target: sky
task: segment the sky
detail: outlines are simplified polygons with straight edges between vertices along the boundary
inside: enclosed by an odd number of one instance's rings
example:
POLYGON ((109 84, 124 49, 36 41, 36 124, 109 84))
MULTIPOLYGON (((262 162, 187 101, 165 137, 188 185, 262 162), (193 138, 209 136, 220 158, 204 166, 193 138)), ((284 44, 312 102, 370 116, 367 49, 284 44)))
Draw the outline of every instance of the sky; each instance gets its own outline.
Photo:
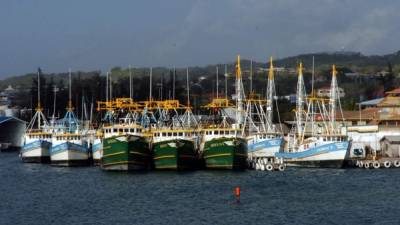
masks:
POLYGON ((241 54, 242 58, 265 61, 271 56, 279 58, 305 53, 342 50, 362 52, 364 54, 386 54, 400 50, 400 1, 395 0, 214 0, 50 0, 0 0, 0 78, 34 72, 39 65, 45 73, 63 72, 69 69, 82 71, 99 70, 105 71, 115 66, 127 67, 160 66, 190 66, 232 62, 237 54, 241 54))

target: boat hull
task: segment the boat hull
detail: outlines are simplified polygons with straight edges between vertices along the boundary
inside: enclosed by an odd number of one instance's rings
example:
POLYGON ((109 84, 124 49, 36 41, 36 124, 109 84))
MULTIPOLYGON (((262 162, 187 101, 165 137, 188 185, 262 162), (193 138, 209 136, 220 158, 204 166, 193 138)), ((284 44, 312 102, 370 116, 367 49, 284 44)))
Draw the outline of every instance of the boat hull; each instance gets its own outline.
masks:
POLYGON ((38 140, 24 145, 22 148, 20 153, 22 161, 28 163, 46 163, 50 162, 50 154, 51 142, 50 142, 43 140, 38 140))
POLYGON ((94 165, 100 165, 103 154, 103 144, 101 143, 97 143, 92 146, 92 156, 94 165))
POLYGON ((88 149, 84 146, 77 144, 69 142, 66 142, 52 147, 50 153, 51 164, 57 166, 85 166, 89 164, 89 158, 88 149))
POLYGON ((150 168, 151 158, 151 153, 147 139, 143 137, 131 135, 123 135, 121 136, 112 137, 104 139, 103 146, 103 154, 101 162, 101 168, 104 170, 126 171, 135 170, 144 170, 150 168))
POLYGON ((237 170, 241 170, 246 168, 247 154, 247 144, 245 139, 239 138, 216 138, 205 142, 203 153, 203 157, 205 162, 205 167, 208 169, 222 169, 237 170))
POLYGON ((342 142, 337 142, 326 144, 316 147, 310 148, 304 151, 300 152, 294 152, 290 153, 284 152, 280 152, 275 155, 278 158, 283 159, 284 163, 288 166, 307 167, 335 168, 342 168, 347 157, 349 153, 350 143, 351 142, 346 141, 342 142))
POLYGON ((165 141, 153 143, 153 151, 154 157, 153 157, 155 169, 164 170, 194 170, 197 166, 197 159, 198 159, 196 151, 195 152, 194 142, 189 140, 169 140, 165 141))
POLYGON ((275 154, 282 150, 282 146, 283 148, 284 139, 281 137, 277 138, 269 139, 257 141, 250 140, 248 143, 248 155, 252 157, 263 157, 270 158, 275 157, 275 154))

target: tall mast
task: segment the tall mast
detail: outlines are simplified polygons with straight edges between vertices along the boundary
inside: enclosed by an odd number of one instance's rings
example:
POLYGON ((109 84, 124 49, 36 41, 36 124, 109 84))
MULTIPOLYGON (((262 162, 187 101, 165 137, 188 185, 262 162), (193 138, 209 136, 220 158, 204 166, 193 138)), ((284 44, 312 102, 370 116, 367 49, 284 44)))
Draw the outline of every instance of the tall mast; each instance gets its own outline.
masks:
POLYGON ((54 85, 53 88, 54 95, 53 104, 53 112, 52 119, 55 120, 56 106, 56 94, 58 90, 56 85, 54 85))
POLYGON ((113 92, 112 87, 113 86, 112 81, 112 71, 110 71, 109 74, 109 89, 110 87, 109 94, 109 100, 112 101, 113 92))
POLYGON ((227 99, 228 98, 227 91, 227 79, 228 75, 227 70, 227 66, 225 63, 225 69, 224 73, 225 79, 225 98, 227 99))
POLYGON ((302 137, 303 131, 303 112, 305 100, 303 73, 303 66, 301 62, 300 63, 298 69, 298 74, 297 91, 296 95, 297 99, 296 104, 296 125, 298 138, 302 137))
POLYGON ((250 77, 249 75, 250 83, 250 93, 252 93, 253 87, 252 88, 253 84, 253 62, 254 61, 250 60, 250 77))
MULTIPOLYGON (((36 111, 39 112, 41 112, 42 111, 40 97, 40 68, 38 68, 37 78, 38 80, 38 100, 37 107, 36 111)), ((38 129, 40 129, 41 119, 41 117, 39 113, 38 120, 38 129)))
POLYGON ((332 77, 330 93, 330 102, 329 100, 330 107, 331 130, 331 134, 335 132, 336 112, 336 101, 338 96, 337 95, 337 83, 336 74, 337 76, 336 66, 334 65, 332 65, 332 77))
POLYGON ((107 72, 106 75, 106 102, 108 102, 109 98, 108 99, 109 95, 109 72, 107 72))
POLYGON ((149 101, 152 101, 152 67, 150 67, 150 80, 149 84, 150 82, 149 96, 149 101))
POLYGON ((132 93, 133 95, 132 91, 133 93, 132 88, 132 74, 131 65, 129 65, 129 89, 130 93, 129 91, 130 95, 129 93, 129 98, 132 98, 132 93))
POLYGON ((270 64, 268 76, 267 93, 267 106, 266 110, 267 128, 270 133, 272 130, 273 111, 274 85, 274 74, 273 59, 274 58, 270 57, 270 64))
POLYGON ((67 108, 68 112, 72 112, 73 110, 72 101, 72 97, 71 82, 71 70, 69 67, 69 94, 68 109, 67 108))
POLYGON ((190 95, 189 88, 189 71, 187 66, 186 74, 186 78, 187 94, 187 107, 190 107, 190 98, 189 93, 190 95))
POLYGON ((243 124, 243 99, 242 80, 242 76, 240 64, 240 55, 237 56, 236 75, 236 109, 237 107, 236 114, 236 121, 239 126, 243 124))
POLYGON ((220 97, 219 96, 219 78, 218 80, 219 73, 218 69, 219 69, 217 64, 216 69, 216 98, 220 97))
POLYGON ((315 70, 315 59, 313 55, 312 60, 312 73, 311 90, 311 98, 310 105, 311 125, 311 129, 312 135, 315 135, 315 128, 314 117, 315 113, 314 108, 314 96, 315 98, 314 88, 315 70))
POLYGON ((174 65, 173 72, 173 86, 172 95, 172 99, 175 99, 175 83, 176 69, 174 65))

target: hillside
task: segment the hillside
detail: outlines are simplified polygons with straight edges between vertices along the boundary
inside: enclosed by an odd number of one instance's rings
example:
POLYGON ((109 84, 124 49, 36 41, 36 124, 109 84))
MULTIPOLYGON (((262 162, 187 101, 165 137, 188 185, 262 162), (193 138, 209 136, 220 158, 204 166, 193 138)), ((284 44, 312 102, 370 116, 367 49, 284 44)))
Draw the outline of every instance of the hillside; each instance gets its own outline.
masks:
MULTIPOLYGON (((302 61, 306 69, 310 71, 312 63, 312 57, 315 56, 315 68, 317 73, 328 69, 333 63, 341 67, 345 67, 354 72, 358 72, 364 74, 373 74, 383 70, 387 70, 389 61, 392 66, 394 74, 400 73, 400 50, 395 53, 383 55, 373 55, 367 56, 360 53, 352 52, 317 53, 303 54, 275 60, 274 64, 279 67, 291 68, 295 68, 298 62, 302 61)), ((15 86, 19 86, 23 88, 29 88, 32 83, 32 79, 37 73, 24 74, 26 75, 10 77, 2 80, 0 84, 0 90, 10 85, 15 86)), ((216 65, 208 65, 201 67, 193 67, 189 68, 191 77, 197 77, 215 74, 216 65)), ((127 68, 114 67, 112 70, 113 77, 117 80, 128 76, 129 72, 127 68)), ((153 75, 155 79, 163 76, 165 77, 170 76, 171 68, 157 67, 153 69, 153 75)), ((43 73, 45 79, 54 79, 55 84, 61 80, 66 81, 68 73, 50 74, 43 73)), ((135 68, 132 72, 135 77, 148 76, 149 72, 149 68, 135 68)), ((100 73, 100 71, 95 71, 85 72, 79 71, 74 73, 74 76, 79 76, 83 79, 88 78, 100 73)), ((257 71, 258 69, 267 67, 266 62, 253 62, 253 71, 257 71)), ((242 59, 242 69, 245 71, 250 69, 250 60, 242 59)), ((184 68, 176 68, 178 78, 184 78, 186 72, 184 68)), ((229 73, 233 73, 235 66, 231 61, 227 65, 229 73)), ((221 75, 224 69, 224 65, 219 65, 221 75)))

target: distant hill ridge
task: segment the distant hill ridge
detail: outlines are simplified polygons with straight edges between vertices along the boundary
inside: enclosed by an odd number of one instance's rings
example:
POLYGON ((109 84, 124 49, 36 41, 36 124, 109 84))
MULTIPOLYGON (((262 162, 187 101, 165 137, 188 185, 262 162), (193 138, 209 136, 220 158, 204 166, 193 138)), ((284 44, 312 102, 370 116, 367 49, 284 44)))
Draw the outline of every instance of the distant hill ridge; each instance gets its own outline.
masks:
MULTIPOLYGON (((341 51, 337 52, 326 52, 302 54, 274 60, 274 65, 278 67, 295 68, 299 61, 303 62, 306 69, 311 69, 313 55, 315 59, 315 68, 317 71, 329 68, 333 63, 341 67, 346 67, 353 71, 368 74, 388 69, 389 62, 395 74, 400 73, 400 51, 389 54, 381 55, 364 55, 358 52, 350 52, 341 51)), ((16 86, 23 88, 27 88, 31 87, 33 78, 36 76, 36 72, 23 75, 10 77, 3 79, 0 83, 0 91, 9 85, 16 86)), ((190 75, 194 77, 206 75, 215 74, 217 63, 213 65, 190 67, 190 75)), ((53 79, 56 84, 62 80, 64 83, 68 78, 68 73, 62 73, 50 74, 44 73, 43 77, 47 79, 53 79)), ((153 74, 155 78, 159 77, 163 74, 168 78, 171 68, 161 67, 153 68, 153 74)), ((105 74, 98 71, 82 72, 73 72, 74 77, 79 76, 82 80, 96 75, 105 74)), ((116 67, 111 70, 115 78, 128 76, 129 72, 127 68, 116 67)), ((134 76, 148 76, 148 68, 135 68, 133 71, 134 76)), ((267 62, 253 62, 253 71, 257 71, 258 69, 267 67, 267 62)), ((242 59, 242 69, 247 71, 250 67, 250 60, 242 59)), ((177 68, 177 77, 184 78, 185 71, 181 68, 177 68)), ((227 65, 229 73, 233 73, 235 67, 233 62, 229 62, 227 65)), ((219 64, 221 76, 224 71, 223 65, 219 64)))

